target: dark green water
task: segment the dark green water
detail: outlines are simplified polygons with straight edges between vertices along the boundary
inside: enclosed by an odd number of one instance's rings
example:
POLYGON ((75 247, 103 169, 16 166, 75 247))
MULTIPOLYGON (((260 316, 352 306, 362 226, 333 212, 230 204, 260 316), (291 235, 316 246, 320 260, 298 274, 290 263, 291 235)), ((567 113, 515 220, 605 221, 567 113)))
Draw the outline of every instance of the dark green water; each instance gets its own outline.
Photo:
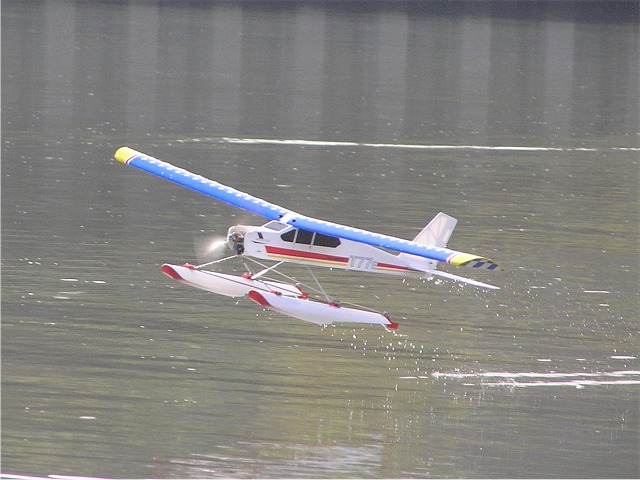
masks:
POLYGON ((544 6, 494 4, 464 8, 291 4, 275 7, 228 3, 163 4, 53 1, 2 3, 2 472, 128 477, 634 477, 640 476, 639 169, 638 5, 544 6), (303 213, 411 239, 440 210, 460 219, 449 246, 489 256, 504 265, 507 271, 471 275, 504 288, 489 292, 453 284, 317 270, 324 287, 341 298, 387 311, 401 324, 396 335, 379 328, 318 327, 262 311, 254 305, 181 286, 160 273, 161 263, 194 261, 194 239, 259 219, 116 163, 111 155, 124 144, 303 213))

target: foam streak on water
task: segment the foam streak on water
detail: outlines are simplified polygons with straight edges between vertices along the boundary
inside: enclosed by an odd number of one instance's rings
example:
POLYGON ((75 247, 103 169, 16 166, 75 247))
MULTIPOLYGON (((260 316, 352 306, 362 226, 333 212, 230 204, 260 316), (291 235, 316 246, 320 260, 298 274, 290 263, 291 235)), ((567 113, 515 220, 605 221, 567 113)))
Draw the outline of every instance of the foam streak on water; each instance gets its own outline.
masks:
MULTIPOLYGON (((598 148, 573 147, 527 146, 505 145, 457 145, 435 144, 413 144, 391 143, 374 143, 346 141, 331 141, 296 139, 241 138, 221 137, 223 138, 190 139, 191 142, 212 142, 236 144, 288 145, 296 146, 347 147, 389 148, 400 149, 433 150, 479 150, 525 152, 568 152, 572 151, 597 152, 603 150, 598 148)), ((610 147, 605 150, 640 151, 640 148, 630 147, 610 147)))
POLYGON ((470 373, 444 372, 432 372, 432 378, 446 378, 462 380, 476 379, 482 387, 532 387, 537 386, 556 387, 569 386, 579 388, 587 386, 618 385, 640 385, 640 371, 634 370, 620 370, 622 371, 588 373, 582 372, 569 373, 557 372, 492 372, 470 373))

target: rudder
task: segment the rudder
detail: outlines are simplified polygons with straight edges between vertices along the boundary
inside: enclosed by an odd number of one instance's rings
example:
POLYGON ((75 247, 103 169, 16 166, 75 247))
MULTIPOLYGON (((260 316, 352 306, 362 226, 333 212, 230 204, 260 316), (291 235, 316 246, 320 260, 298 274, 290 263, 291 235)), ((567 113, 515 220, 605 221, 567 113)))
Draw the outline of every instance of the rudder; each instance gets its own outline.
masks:
MULTIPOLYGON (((425 245, 440 247, 445 247, 450 238, 458 220, 440 211, 428 224, 413 240, 413 242, 425 245)), ((426 272, 431 272, 436 269, 437 263, 435 260, 430 260, 410 254, 400 253, 398 257, 408 261, 416 267, 426 272)))
POLYGON ((416 243, 432 246, 441 247, 445 247, 457 223, 458 220, 440 211, 429 223, 413 240, 416 243))

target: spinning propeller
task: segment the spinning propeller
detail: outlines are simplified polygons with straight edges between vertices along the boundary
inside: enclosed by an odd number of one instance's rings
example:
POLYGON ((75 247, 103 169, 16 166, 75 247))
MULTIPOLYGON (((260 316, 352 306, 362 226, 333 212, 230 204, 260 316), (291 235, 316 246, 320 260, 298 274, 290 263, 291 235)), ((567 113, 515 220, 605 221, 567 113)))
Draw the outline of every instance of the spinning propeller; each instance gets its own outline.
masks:
POLYGON ((200 235, 195 237, 194 242, 194 247, 195 255, 199 263, 203 263, 218 259, 228 255, 231 253, 227 245, 227 240, 225 236, 217 235, 200 235))

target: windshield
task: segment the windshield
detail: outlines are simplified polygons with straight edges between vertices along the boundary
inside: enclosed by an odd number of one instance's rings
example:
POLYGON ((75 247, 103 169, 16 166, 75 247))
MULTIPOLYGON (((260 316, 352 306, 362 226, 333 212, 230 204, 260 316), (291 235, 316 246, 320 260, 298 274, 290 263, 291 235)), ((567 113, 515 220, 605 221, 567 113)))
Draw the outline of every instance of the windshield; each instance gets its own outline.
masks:
POLYGON ((264 225, 262 225, 266 228, 276 231, 280 231, 288 227, 289 227, 289 225, 281 223, 277 221, 271 221, 264 225))

